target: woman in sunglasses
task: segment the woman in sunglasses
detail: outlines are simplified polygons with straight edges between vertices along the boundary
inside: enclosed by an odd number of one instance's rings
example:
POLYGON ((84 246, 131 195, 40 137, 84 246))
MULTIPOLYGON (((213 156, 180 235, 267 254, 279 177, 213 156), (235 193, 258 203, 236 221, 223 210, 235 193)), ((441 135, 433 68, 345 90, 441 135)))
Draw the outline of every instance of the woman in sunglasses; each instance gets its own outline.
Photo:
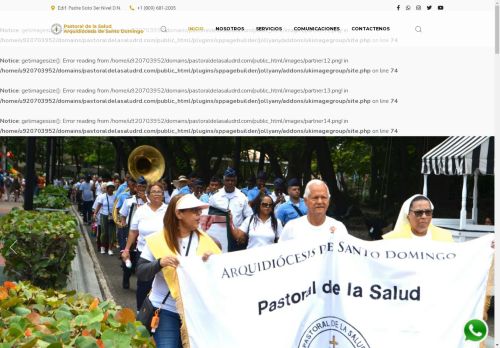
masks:
POLYGON ((431 225, 434 206, 426 196, 420 195, 414 195, 403 203, 399 216, 393 231, 383 235, 383 239, 412 238, 421 238, 440 241, 453 242, 452 235, 450 231, 431 225))
POLYGON ((209 206, 200 201, 192 194, 178 194, 171 199, 163 220, 163 229, 148 236, 137 266, 137 275, 139 279, 146 280, 154 277, 152 289, 143 307, 150 306, 160 310, 158 317, 159 321, 154 320, 154 338, 157 348, 180 348, 184 346, 189 346, 187 330, 184 324, 184 312, 176 270, 179 263, 179 256, 201 256, 205 262, 209 255, 221 253, 220 249, 208 234, 198 229, 199 222, 202 210, 209 206))
MULTIPOLYGON (((130 228, 125 249, 122 252, 121 257, 124 262, 130 258, 130 251, 134 251, 137 240, 137 254, 133 257, 140 256, 146 244, 145 238, 149 235, 162 229, 163 225, 163 219, 167 210, 167 205, 163 203, 163 196, 164 188, 162 182, 156 182, 147 186, 146 193, 148 202, 137 208, 130 223, 130 228)), ((140 309, 144 300, 151 289, 153 280, 152 276, 149 280, 144 280, 137 279, 136 302, 137 310, 140 309)), ((128 289, 128 286, 123 287, 128 289)))
POLYGON ((247 249, 275 243, 281 235, 282 229, 282 224, 280 220, 276 218, 274 211, 274 204, 272 198, 268 195, 264 195, 256 198, 254 202, 254 214, 246 218, 239 228, 231 227, 231 232, 238 244, 243 245, 247 242, 247 249))

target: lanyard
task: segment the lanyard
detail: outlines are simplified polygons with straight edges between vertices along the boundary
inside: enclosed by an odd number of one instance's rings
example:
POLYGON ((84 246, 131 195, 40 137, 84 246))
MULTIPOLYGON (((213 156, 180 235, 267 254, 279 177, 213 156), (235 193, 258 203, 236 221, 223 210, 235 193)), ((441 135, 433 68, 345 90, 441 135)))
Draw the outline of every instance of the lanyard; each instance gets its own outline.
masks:
POLYGON ((185 255, 186 256, 188 255, 190 248, 192 240, 193 235, 193 231, 191 231, 188 243, 187 249, 185 255))
POLYGON ((228 202, 227 209, 230 210, 230 203, 232 199, 237 198, 234 196, 230 198, 228 197, 225 198, 229 201, 228 202))
POLYGON ((106 192, 106 196, 108 211, 108 215, 109 215, 111 211, 108 197, 107 193, 106 192))

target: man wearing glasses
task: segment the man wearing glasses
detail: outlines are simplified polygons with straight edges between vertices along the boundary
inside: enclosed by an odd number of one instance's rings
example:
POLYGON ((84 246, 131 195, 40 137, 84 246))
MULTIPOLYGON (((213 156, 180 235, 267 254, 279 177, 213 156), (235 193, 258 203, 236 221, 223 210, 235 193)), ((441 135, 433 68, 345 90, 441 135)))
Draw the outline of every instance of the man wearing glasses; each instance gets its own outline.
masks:
POLYGON ((304 201, 307 207, 307 215, 295 219, 287 223, 284 227, 279 242, 283 241, 311 236, 312 234, 323 233, 334 233, 347 234, 347 231, 343 223, 325 215, 329 207, 330 197, 328 186, 322 180, 312 179, 306 186, 304 196, 304 201))

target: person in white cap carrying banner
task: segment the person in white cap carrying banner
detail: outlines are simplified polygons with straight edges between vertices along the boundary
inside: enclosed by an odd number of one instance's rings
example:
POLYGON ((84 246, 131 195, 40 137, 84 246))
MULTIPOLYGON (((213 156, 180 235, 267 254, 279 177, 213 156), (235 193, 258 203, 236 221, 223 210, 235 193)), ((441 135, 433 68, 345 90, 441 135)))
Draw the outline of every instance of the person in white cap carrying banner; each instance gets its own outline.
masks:
POLYGON ((143 307, 152 306, 157 310, 150 324, 157 347, 190 347, 186 328, 184 324, 184 311, 176 272, 176 268, 179 264, 178 256, 203 256, 205 261, 210 254, 217 254, 221 253, 220 249, 208 234, 198 228, 200 218, 202 210, 208 208, 207 204, 200 201, 193 194, 177 195, 171 200, 164 218, 164 229, 146 237, 146 244, 141 254, 137 267, 137 277, 144 280, 154 277, 152 289, 148 297, 144 302, 143 307))

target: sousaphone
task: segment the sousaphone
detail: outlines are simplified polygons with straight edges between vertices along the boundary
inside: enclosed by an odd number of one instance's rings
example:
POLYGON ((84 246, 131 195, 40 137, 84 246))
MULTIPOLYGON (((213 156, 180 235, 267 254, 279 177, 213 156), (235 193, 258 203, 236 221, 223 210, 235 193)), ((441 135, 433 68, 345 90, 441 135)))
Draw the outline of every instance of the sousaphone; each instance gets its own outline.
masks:
MULTIPOLYGON (((160 151, 153 147, 145 144, 134 149, 130 154, 128 158, 128 172, 136 181, 139 177, 143 176, 149 184, 151 184, 159 180, 163 175, 165 171, 165 161, 160 151)), ((118 210, 116 206, 119 200, 115 200, 112 212, 113 220, 118 227, 123 227, 121 223, 118 210)))

